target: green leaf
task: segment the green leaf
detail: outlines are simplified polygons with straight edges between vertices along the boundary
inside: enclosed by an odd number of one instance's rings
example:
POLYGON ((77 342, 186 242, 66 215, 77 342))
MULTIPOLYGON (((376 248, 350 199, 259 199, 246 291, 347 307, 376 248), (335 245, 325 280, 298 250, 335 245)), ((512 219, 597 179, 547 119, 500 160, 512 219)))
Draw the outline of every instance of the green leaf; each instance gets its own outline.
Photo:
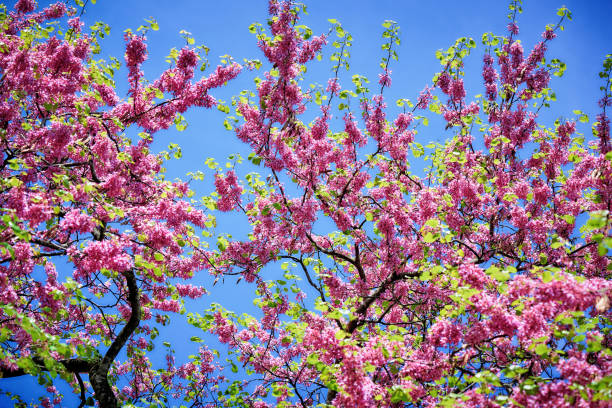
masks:
POLYGON ((341 319, 342 317, 342 313, 338 310, 334 310, 330 312, 326 315, 326 316, 331 319, 341 319))
POLYGON ((552 281, 553 279, 553 275, 550 270, 546 269, 547 270, 544 270, 541 277, 543 282, 546 283, 548 283, 552 281))
POLYGON ((587 230, 601 229, 605 227, 607 222, 607 211, 599 211, 597 212, 591 212, 590 217, 586 224, 587 230))
POLYGON ((342 330, 338 330, 337 332, 336 330, 335 337, 336 339, 341 340, 347 337, 348 336, 347 333, 342 330))
POLYGON ((396 385, 392 387, 390 391, 391 403, 396 404, 403 402, 410 402, 413 400, 412 399, 409 393, 408 393, 400 386, 396 385))
POLYGON ((308 364, 314 365, 319 362, 318 356, 315 354, 309 354, 306 360, 308 364))
POLYGON ((535 348, 535 351, 537 355, 543 356, 549 353, 550 350, 547 345, 543 343, 539 343, 535 348))
POLYGON ((563 246, 564 244, 562 242, 558 241, 557 242, 553 242, 551 245, 552 250, 553 249, 557 249, 563 246))
POLYGON ((571 225, 574 224, 575 220, 575 217, 573 215, 567 214, 565 215, 563 215, 562 218, 565 222, 571 225))
POLYGON ((423 237, 423 241, 426 243, 432 243, 436 241, 437 239, 437 235, 435 235, 429 232, 427 232, 423 237))

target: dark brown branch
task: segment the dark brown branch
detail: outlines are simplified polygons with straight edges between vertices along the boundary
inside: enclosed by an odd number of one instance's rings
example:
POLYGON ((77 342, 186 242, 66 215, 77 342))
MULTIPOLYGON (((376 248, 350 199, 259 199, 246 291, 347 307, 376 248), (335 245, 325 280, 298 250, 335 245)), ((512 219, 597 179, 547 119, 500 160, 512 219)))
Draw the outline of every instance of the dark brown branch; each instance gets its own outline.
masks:
POLYGON ((88 162, 93 181, 97 183, 100 183, 101 181, 98 177, 96 173, 93 159, 92 157, 88 162))
POLYGON ((320 295, 323 302, 326 302, 326 298, 322 289, 320 286, 315 284, 312 279, 306 266, 301 258, 299 258, 289 255, 285 256, 280 257, 285 258, 293 260, 299 264, 304 272, 305 275, 309 283, 320 295))
MULTIPOLYGON (((380 286, 369 296, 365 297, 364 300, 356 310, 355 314, 358 316, 365 316, 368 309, 388 288, 392 284, 405 278, 416 277, 420 274, 418 273, 404 273, 400 274, 392 274, 384 280, 380 286)), ((365 321, 360 317, 356 317, 347 323, 345 331, 350 334, 357 328, 365 321)))
MULTIPOLYGON (((59 360, 58 363, 63 365, 66 370, 73 373, 88 373, 93 364, 91 361, 78 358, 74 359, 59 360)), ((4 367, 0 367, 0 378, 12 378, 31 374, 20 368, 14 370, 4 367)), ((47 369, 42 358, 38 357, 33 357, 33 362, 37 365, 40 370, 47 371, 47 369)))
POLYGON ((75 373, 75 376, 79 384, 80 390, 80 401, 81 401, 78 407, 79 408, 83 408, 86 404, 87 403, 85 391, 85 385, 79 373, 75 373))
POLYGON ((348 262, 353 265, 356 269, 360 278, 365 282, 366 278, 365 271, 364 271, 359 259, 359 251, 356 243, 355 246, 356 258, 354 259, 340 252, 325 249, 319 246, 310 234, 306 234, 307 238, 316 249, 316 250, 321 252, 331 257, 338 258, 348 262))
POLYGON ((131 315, 127 323, 122 329, 111 345, 102 359, 89 370, 89 375, 90 381, 94 390, 94 395, 101 408, 117 408, 118 402, 116 397, 108 381, 108 373, 113 362, 131 335, 139 325, 141 310, 136 278, 133 269, 122 273, 126 280, 128 291, 128 299, 131 309, 131 315))
POLYGON ((59 251, 63 251, 65 254, 66 248, 62 246, 49 241, 44 240, 36 238, 32 238, 31 242, 45 247, 59 251))
POLYGON ((584 249, 592 245, 598 244, 595 242, 590 242, 586 244, 585 244, 578 248, 570 252, 568 255, 571 257, 578 252, 579 252, 584 249))

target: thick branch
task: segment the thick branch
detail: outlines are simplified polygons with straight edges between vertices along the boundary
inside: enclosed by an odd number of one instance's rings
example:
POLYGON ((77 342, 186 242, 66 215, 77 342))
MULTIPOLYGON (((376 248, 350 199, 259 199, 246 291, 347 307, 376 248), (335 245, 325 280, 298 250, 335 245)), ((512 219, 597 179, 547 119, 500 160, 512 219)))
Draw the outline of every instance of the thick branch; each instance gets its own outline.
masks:
POLYGON ((85 391, 86 391, 85 385, 79 373, 75 373, 75 376, 79 384, 80 392, 80 403, 78 407, 79 408, 83 408, 86 404, 87 403, 85 391))
POLYGON ((93 366, 89 371, 89 378, 93 388, 95 397, 101 408, 117 408, 118 402, 116 397, 108 381, 108 374, 111 365, 131 335, 139 325, 141 311, 136 278, 133 269, 123 273, 128 287, 128 299, 131 309, 131 315, 127 323, 117 336, 100 362, 93 366))
MULTIPOLYGON (((62 364, 68 372, 76 373, 88 373, 93 365, 91 361, 76 358, 57 361, 62 364)), ((20 368, 14 370, 4 367, 0 367, 0 378, 12 378, 27 375, 31 374, 20 368)), ((34 363, 42 370, 47 372, 47 369, 42 358, 38 357, 33 357, 34 363)))
MULTIPOLYGON (((405 278, 418 276, 418 274, 410 273, 403 273, 401 274, 391 274, 370 296, 366 297, 356 311, 357 316, 348 322, 345 329, 347 333, 351 334, 361 325, 366 321, 362 318, 358 316, 365 316, 368 309, 389 287, 392 284, 405 278)), ((331 404, 337 395, 337 391, 333 390, 329 390, 326 400, 327 404, 331 404)))
MULTIPOLYGON (((392 284, 405 278, 412 278, 417 277, 420 273, 404 273, 400 274, 392 274, 369 296, 365 297, 362 303, 356 310, 355 315, 358 316, 365 316, 368 309, 389 287, 392 284)), ((359 326, 364 322, 361 317, 356 317, 349 321, 345 330, 347 333, 352 334, 358 326, 359 326)))

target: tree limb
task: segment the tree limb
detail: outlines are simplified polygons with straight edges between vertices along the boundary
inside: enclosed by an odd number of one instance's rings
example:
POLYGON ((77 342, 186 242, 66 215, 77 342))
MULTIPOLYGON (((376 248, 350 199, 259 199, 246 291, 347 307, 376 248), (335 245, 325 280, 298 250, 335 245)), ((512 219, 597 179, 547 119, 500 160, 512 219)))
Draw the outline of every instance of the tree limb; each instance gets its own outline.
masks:
POLYGON ((111 365, 131 335, 139 325, 141 310, 137 284, 135 275, 133 269, 122 273, 126 280, 128 288, 128 299, 131 309, 131 315, 127 323, 122 329, 111 345, 102 359, 89 370, 89 378, 94 390, 94 395, 101 408, 117 408, 118 402, 116 397, 108 381, 108 374, 111 365))

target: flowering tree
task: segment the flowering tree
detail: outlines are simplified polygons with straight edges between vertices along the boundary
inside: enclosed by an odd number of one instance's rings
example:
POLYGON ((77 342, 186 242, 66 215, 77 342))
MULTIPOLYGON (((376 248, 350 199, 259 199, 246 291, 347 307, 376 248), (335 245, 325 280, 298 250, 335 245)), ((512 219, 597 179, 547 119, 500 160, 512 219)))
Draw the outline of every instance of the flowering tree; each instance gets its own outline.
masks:
POLYGON ((258 407, 276 406, 299 407, 328 405, 348 407, 407 406, 609 406, 612 400, 611 265, 612 158, 607 110, 610 105, 612 57, 607 55, 602 73, 602 113, 592 125, 592 139, 576 133, 577 122, 590 121, 579 111, 575 119, 557 121, 549 128, 538 123, 540 110, 548 108, 554 95, 549 87, 551 76, 562 76, 565 64, 546 56, 547 48, 571 13, 562 7, 556 24, 548 25, 533 49, 526 52, 518 38, 519 1, 511 2, 507 35, 483 35, 482 94, 469 101, 464 84, 463 60, 477 48, 476 41, 465 37, 437 55, 442 67, 415 102, 400 100, 394 114, 383 94, 391 84, 391 68, 400 39, 397 24, 386 21, 379 83, 370 85, 364 76, 353 75, 348 85, 342 82, 352 39, 334 19, 333 36, 313 36, 311 30, 298 24, 300 9, 290 3, 271 0, 269 32, 254 24, 259 46, 272 67, 257 83, 257 91, 235 98, 236 116, 227 119, 239 138, 253 148, 248 160, 265 168, 267 178, 251 172, 242 184, 233 169, 224 173, 219 167, 215 182, 219 211, 243 211, 252 226, 248 241, 238 241, 219 236, 218 251, 208 251, 215 274, 236 275, 255 285, 260 318, 235 314, 216 304, 203 315, 191 314, 191 324, 216 334, 235 357, 234 368, 246 367, 246 380, 224 397, 227 404, 258 407), (302 87, 307 65, 328 41, 333 43, 333 74, 326 87, 302 87), (443 143, 419 143, 418 129, 430 114, 442 116, 449 138, 443 143), (278 271, 273 281, 262 278, 270 271, 278 271))
MULTIPOLYGON (((207 396, 202 387, 215 385, 213 355, 203 348, 188 366, 175 366, 169 354, 167 367, 155 371, 147 357, 160 326, 169 323, 168 312, 181 312, 183 299, 202 296, 204 289, 187 283, 207 260, 195 231, 206 227, 210 218, 185 200, 191 193, 186 183, 166 181, 161 173, 165 154, 155 155, 148 150, 155 133, 174 124, 184 127, 181 113, 193 106, 210 108, 217 103, 208 92, 237 76, 241 66, 231 63, 216 68, 209 76, 194 81, 194 70, 200 63, 203 46, 171 51, 172 66, 152 82, 145 81, 141 67, 148 54, 144 33, 126 32, 125 64, 128 70, 129 96, 122 101, 115 92, 114 72, 121 66, 118 60, 105 61, 94 58, 99 50, 98 39, 108 34, 108 26, 98 23, 86 34, 75 9, 59 2, 37 12, 34 0, 18 0, 13 12, 0 5, 0 244, 0 378, 28 375, 37 376, 40 384, 46 385, 51 398, 42 399, 43 407, 61 403, 55 384, 57 375, 72 384, 83 405, 96 403, 103 408, 133 401, 164 401, 172 389, 196 405, 207 396), (195 393, 191 392, 186 377, 202 385, 195 393), (142 132, 130 138, 125 132, 137 126, 142 132), (127 387, 118 390, 120 376, 127 387), (64 17, 68 17, 67 26, 57 23, 64 17)), ((158 28, 153 20, 139 31, 158 28)))
MULTIPOLYGON (((19 0, 11 13, 0 9, 0 210, 0 377, 35 376, 50 392, 41 405, 61 404, 57 376, 72 384, 83 405, 114 407, 120 404, 167 405, 170 398, 183 398, 190 406, 492 406, 608 406, 612 400, 611 261, 612 158, 607 110, 611 103, 611 55, 603 62, 601 110, 588 140, 576 131, 586 114, 543 127, 538 116, 554 97, 548 81, 563 74, 564 64, 546 56, 547 47, 571 13, 559 9, 559 22, 545 28, 542 38, 526 55, 518 38, 519 0, 511 3, 507 35, 483 35, 483 96, 468 100, 462 62, 477 48, 475 40, 463 38, 438 55, 442 69, 414 102, 402 98, 392 109, 385 98, 399 41, 399 27, 392 21, 384 22, 382 71, 375 86, 359 74, 346 83, 352 37, 333 19, 333 35, 316 36, 298 21, 302 9, 289 2, 270 1, 269 33, 257 24, 251 27, 271 68, 257 83, 256 92, 244 92, 234 100, 236 114, 225 122, 252 150, 250 162, 265 169, 264 177, 251 172, 242 183, 236 172, 215 166, 215 193, 202 201, 214 209, 244 213, 252 226, 248 241, 236 241, 223 234, 217 237, 218 250, 210 251, 194 232, 213 226, 213 218, 184 200, 192 194, 185 183, 165 181, 161 166, 170 153, 152 154, 149 149, 155 133, 174 124, 183 129, 182 111, 194 106, 214 106, 209 90, 233 78, 241 68, 235 64, 222 65, 204 79, 193 80, 202 47, 171 51, 172 66, 154 81, 146 82, 141 68, 147 56, 144 32, 125 34, 129 92, 126 101, 116 96, 114 74, 120 62, 94 59, 107 27, 100 23, 86 34, 75 11, 60 2, 36 13, 33 0, 19 0), (227 344, 237 381, 225 380, 213 353, 203 346, 186 364, 176 366, 170 351, 165 368, 155 369, 148 358, 160 325, 169 324, 169 313, 183 311, 182 298, 202 296, 204 290, 188 282, 202 268, 219 277, 235 275, 254 285, 258 318, 235 314, 218 305, 189 317, 191 323, 227 344), (307 67, 329 41, 332 47, 333 74, 326 86, 302 87, 307 67), (441 117, 449 137, 445 143, 431 143, 418 133, 433 115, 441 117), (129 138, 131 126, 142 131, 129 138), (57 20, 69 16, 65 29, 57 20)), ((158 28, 152 20, 144 30, 158 28)))

